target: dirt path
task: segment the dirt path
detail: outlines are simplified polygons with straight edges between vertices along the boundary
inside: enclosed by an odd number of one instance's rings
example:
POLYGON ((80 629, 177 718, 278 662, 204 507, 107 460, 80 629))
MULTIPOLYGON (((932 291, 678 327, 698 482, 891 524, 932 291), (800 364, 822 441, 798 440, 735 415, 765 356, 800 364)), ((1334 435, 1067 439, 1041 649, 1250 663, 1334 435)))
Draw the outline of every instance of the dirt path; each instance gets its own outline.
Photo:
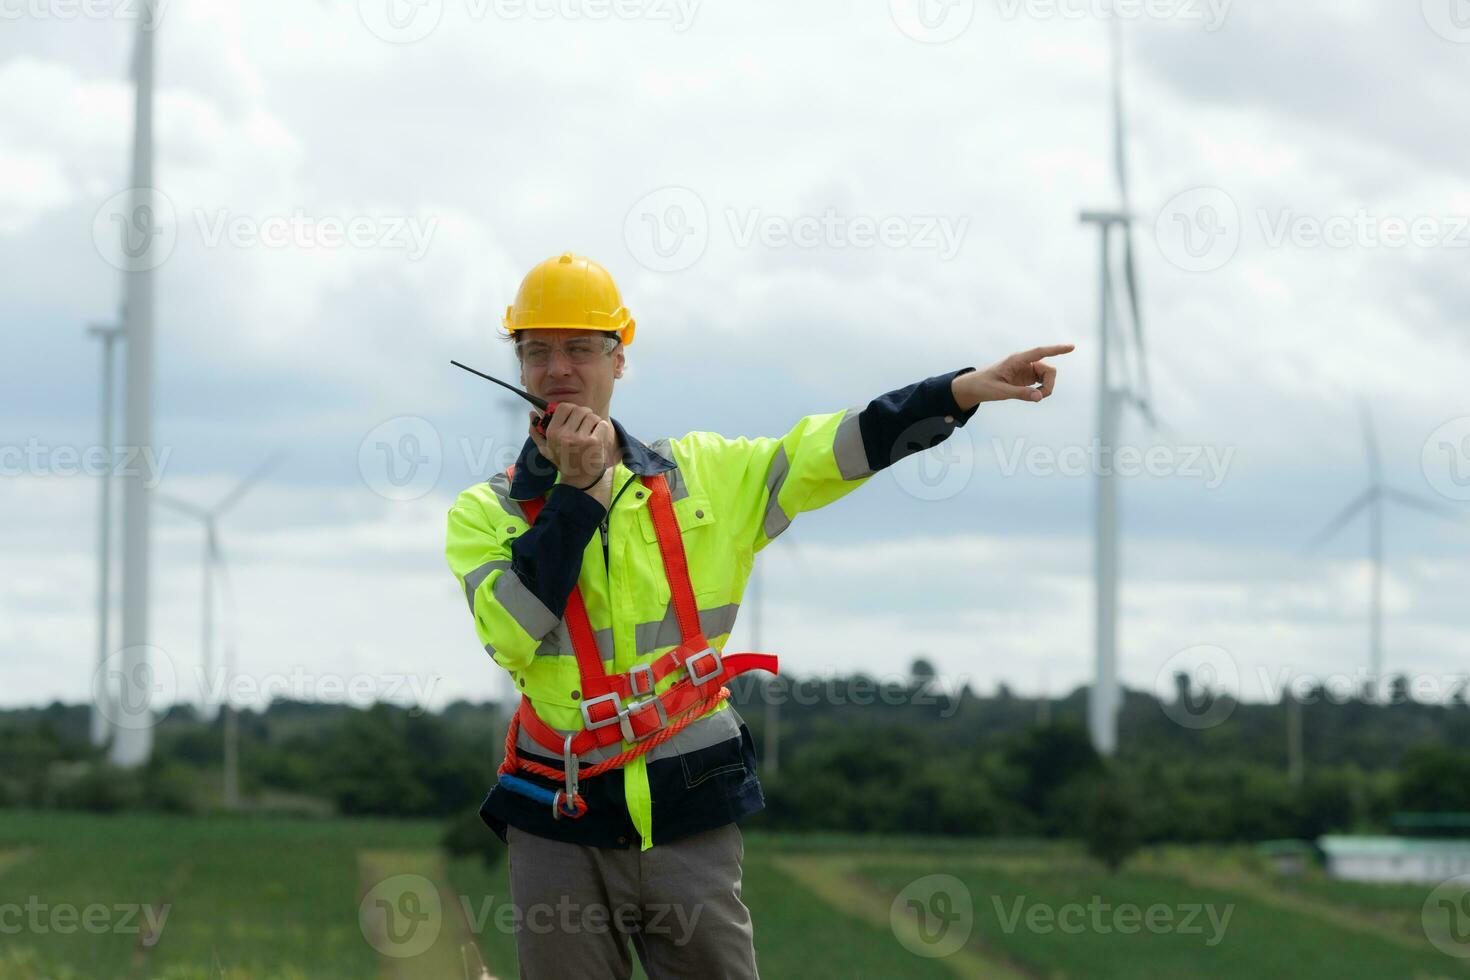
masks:
POLYGON ((362 851, 358 854, 359 884, 359 920, 366 939, 378 953, 380 980, 453 980, 457 978, 481 979, 473 938, 458 895, 449 884, 442 854, 436 850, 362 851))
MULTIPOLYGON (((915 855, 892 856, 863 854, 814 856, 786 855, 771 858, 775 866, 795 878, 830 905, 884 930, 894 929, 895 925, 890 916, 892 898, 856 872, 859 865, 879 863, 914 863, 915 855)), ((978 980, 1025 980, 1029 975, 1008 961, 997 951, 981 951, 974 939, 952 954, 937 959, 958 976, 978 980)), ((917 927, 901 919, 902 927, 916 931, 917 927)))

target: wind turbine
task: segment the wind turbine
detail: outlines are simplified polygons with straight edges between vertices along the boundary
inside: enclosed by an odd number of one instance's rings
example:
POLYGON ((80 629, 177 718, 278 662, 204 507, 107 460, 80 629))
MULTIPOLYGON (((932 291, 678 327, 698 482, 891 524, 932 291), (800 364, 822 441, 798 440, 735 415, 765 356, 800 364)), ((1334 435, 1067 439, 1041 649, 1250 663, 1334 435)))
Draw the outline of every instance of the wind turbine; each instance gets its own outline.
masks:
POLYGON ((1458 524, 1458 514, 1450 508, 1428 498, 1387 485, 1383 480, 1380 454, 1370 411, 1366 403, 1360 403, 1359 409, 1369 473, 1369 487, 1356 497, 1307 544, 1307 551, 1313 551, 1332 537, 1361 511, 1367 509, 1369 521, 1369 555, 1371 563, 1370 628, 1370 683, 1377 684, 1382 676, 1384 662, 1382 649, 1383 529, 1384 502, 1390 501, 1427 512, 1458 524))
POLYGON ((217 569, 223 573, 224 558, 219 545, 218 519, 237 503, 248 490, 278 464, 284 453, 276 453, 267 459, 241 481, 212 508, 205 509, 163 492, 155 493, 160 503, 177 511, 200 520, 204 528, 201 659, 206 685, 201 704, 203 718, 210 719, 208 685, 214 673, 213 615, 214 611, 214 576, 217 569))
MULTIPOLYGON (((111 570, 111 493, 114 476, 112 471, 114 363, 114 345, 124 331, 121 326, 94 324, 87 329, 89 334, 102 340, 102 354, 100 396, 100 444, 108 466, 99 479, 99 492, 97 628, 97 672, 104 671, 108 657, 109 637, 111 570)), ((109 719, 114 718, 111 694, 106 683, 94 684, 94 702, 91 707, 89 731, 90 741, 94 747, 104 747, 112 733, 109 719)))
MULTIPOLYGON (((118 724, 109 750, 109 760, 118 767, 129 768, 145 764, 152 752, 152 730, 143 716, 151 710, 147 689, 150 531, 149 491, 141 469, 123 476, 122 591, 121 643, 123 652, 117 712, 129 723, 118 724)), ((152 446, 152 419, 154 272, 146 260, 139 268, 129 267, 124 273, 124 322, 126 333, 126 404, 124 430, 126 446, 147 448, 152 446)), ((138 23, 133 69, 135 84, 135 107, 130 218, 135 219, 150 207, 153 184, 153 127, 154 41, 157 23, 154 0, 144 0, 138 23)))
POLYGON ((1096 475, 1095 512, 1095 679, 1089 691, 1088 722, 1092 743, 1100 754, 1110 756, 1116 751, 1119 701, 1116 654, 1118 545, 1117 492, 1111 461, 1125 406, 1134 406, 1151 428, 1157 426, 1151 408, 1132 233, 1121 78, 1122 43, 1120 22, 1115 17, 1110 23, 1113 160, 1120 205, 1117 210, 1085 210, 1079 220, 1098 227, 1101 249, 1099 333, 1098 430, 1099 456, 1109 462, 1096 475), (1121 269, 1115 268, 1114 237, 1121 238, 1122 256, 1121 269))

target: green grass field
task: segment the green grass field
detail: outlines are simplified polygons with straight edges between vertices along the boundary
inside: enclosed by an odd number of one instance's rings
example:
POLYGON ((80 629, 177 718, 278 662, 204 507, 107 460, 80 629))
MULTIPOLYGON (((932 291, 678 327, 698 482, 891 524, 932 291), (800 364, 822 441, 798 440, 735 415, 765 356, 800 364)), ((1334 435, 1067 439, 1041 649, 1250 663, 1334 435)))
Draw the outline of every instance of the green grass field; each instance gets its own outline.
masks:
MULTIPOLYGON (((743 895, 753 914, 761 975, 774 978, 1087 977, 1210 977, 1470 978, 1470 960, 1452 957, 1430 945, 1421 915, 1429 887, 1377 887, 1330 881, 1318 873, 1278 880, 1243 852, 1183 847, 1148 852, 1112 877, 1067 846, 1028 842, 748 834, 743 895)), ((495 978, 516 977, 514 932, 498 924, 495 911, 508 902, 507 866, 488 869, 475 859, 448 860, 438 849, 438 823, 356 820, 124 817, 0 812, 0 979, 128 978, 261 980, 459 977, 477 945, 495 978)))

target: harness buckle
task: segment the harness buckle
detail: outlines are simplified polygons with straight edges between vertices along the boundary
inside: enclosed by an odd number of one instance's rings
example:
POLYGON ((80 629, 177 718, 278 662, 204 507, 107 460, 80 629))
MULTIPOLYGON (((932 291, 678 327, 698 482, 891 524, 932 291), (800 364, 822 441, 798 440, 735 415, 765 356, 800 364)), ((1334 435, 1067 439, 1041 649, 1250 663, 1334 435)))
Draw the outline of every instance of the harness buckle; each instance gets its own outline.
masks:
POLYGON ((718 676, 723 672, 724 666, 719 654, 714 648, 709 647, 689 657, 683 663, 693 684, 697 687, 718 676), (705 658, 711 659, 712 664, 707 670, 701 671, 698 663, 705 658))
POLYGON ((641 741, 661 730, 667 724, 668 718, 664 704, 658 697, 650 696, 625 705, 618 717, 623 737, 628 743, 641 741), (646 711, 650 707, 654 708, 658 717, 658 724, 641 735, 634 732, 631 721, 632 715, 646 711))
POLYGON ((627 672, 631 696, 638 697, 654 693, 655 681, 652 664, 641 664, 630 668, 627 672), (639 678, 646 678, 641 684, 639 678))
POLYGON ((582 702, 580 710, 584 720, 584 727, 588 730, 595 730, 616 723, 626 709, 620 697, 616 691, 612 691, 589 699, 582 702), (611 701, 613 709, 612 713, 594 721, 589 710, 594 706, 606 701, 611 701))

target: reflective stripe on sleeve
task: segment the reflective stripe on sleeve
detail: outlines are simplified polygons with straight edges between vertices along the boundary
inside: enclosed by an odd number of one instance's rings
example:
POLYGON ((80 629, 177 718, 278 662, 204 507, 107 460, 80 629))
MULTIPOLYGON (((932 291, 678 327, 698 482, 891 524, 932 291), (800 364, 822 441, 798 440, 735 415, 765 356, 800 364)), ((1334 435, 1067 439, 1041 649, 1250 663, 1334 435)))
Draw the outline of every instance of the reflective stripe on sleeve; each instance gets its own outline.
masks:
POLYGON ((845 410, 844 415, 838 425, 833 444, 833 453, 840 476, 845 480, 854 480, 873 475, 874 471, 870 467, 863 442, 859 421, 861 409, 854 407, 845 410))
POLYGON ((496 600, 526 633, 535 638, 543 637, 557 626, 558 618, 529 589, 513 570, 508 574, 500 575, 491 589, 496 600))
POLYGON ((508 569, 512 567, 512 562, 508 560, 494 560, 485 563, 469 572, 464 579, 464 587, 466 598, 472 614, 474 610, 474 596, 479 587, 492 571, 499 569, 508 569))

